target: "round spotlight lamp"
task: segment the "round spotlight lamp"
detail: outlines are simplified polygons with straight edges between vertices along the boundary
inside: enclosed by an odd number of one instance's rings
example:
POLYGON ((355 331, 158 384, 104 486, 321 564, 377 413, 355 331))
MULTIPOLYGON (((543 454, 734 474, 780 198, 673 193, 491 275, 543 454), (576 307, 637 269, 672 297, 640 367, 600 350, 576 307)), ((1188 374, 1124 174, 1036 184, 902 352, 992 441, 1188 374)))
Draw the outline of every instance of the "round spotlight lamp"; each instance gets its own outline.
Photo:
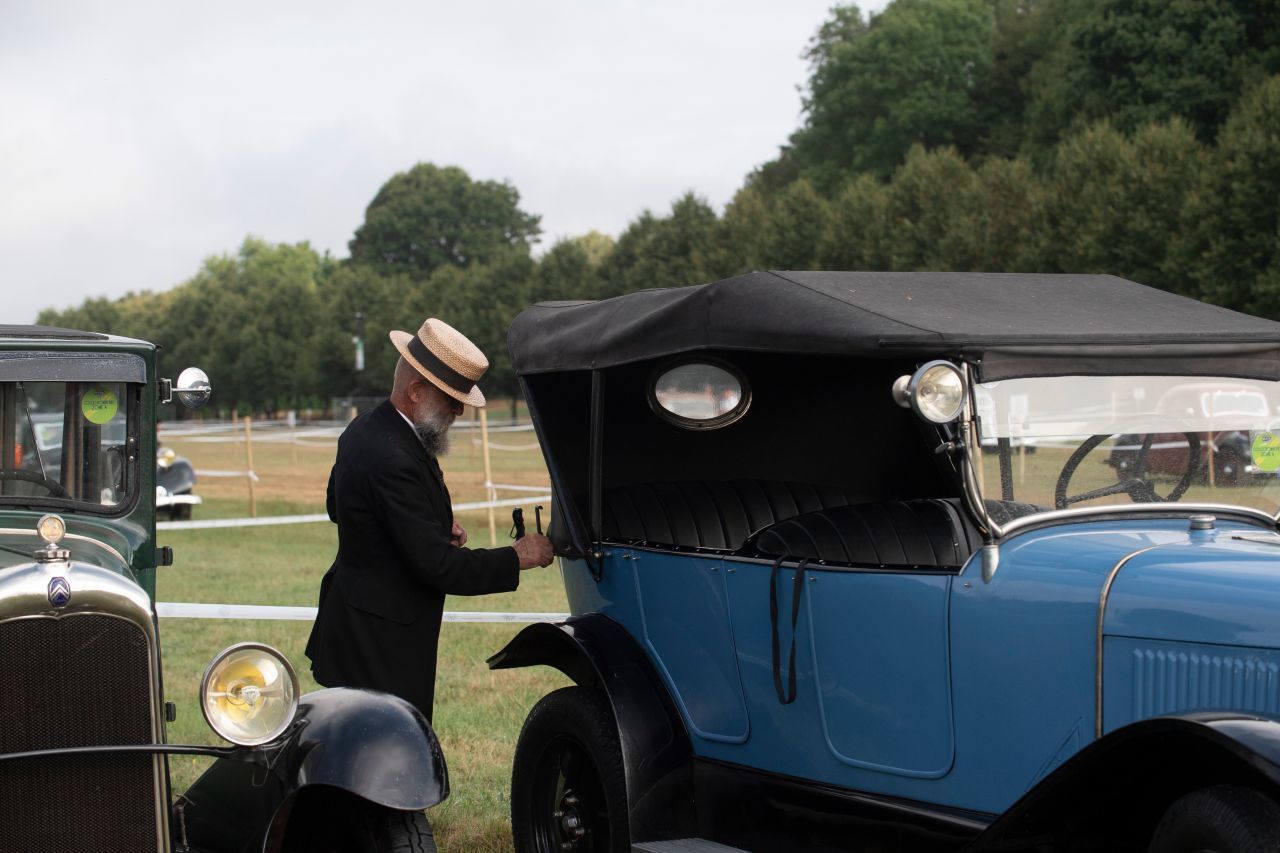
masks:
POLYGON ((964 376, 959 367, 947 361, 937 360, 922 365, 913 375, 900 377, 893 385, 892 393, 896 402, 905 408, 909 408, 922 418, 936 424, 948 423, 959 417, 964 408, 966 393, 966 384, 964 376))
POLYGON ((273 648, 259 643, 240 643, 227 648, 214 657, 204 675, 201 685, 201 707, 206 721, 218 735, 237 745, 254 746, 266 743, 280 736, 294 719, 298 705, 299 689, 296 675, 284 656, 273 648))
POLYGON ((36 528, 38 537, 50 545, 55 545, 63 539, 66 533, 66 525, 63 518, 55 514, 46 514, 38 520, 36 528))

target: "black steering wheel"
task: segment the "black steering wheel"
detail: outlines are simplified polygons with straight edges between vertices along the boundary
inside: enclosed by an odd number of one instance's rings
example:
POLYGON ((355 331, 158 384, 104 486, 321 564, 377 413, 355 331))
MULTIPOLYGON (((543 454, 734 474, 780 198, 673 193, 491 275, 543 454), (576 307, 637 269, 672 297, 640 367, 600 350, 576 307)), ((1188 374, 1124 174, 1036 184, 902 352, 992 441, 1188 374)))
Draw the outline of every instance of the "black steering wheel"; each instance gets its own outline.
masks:
POLYGON ((1199 469, 1201 440, 1196 433, 1186 432, 1181 434, 1189 441, 1186 469, 1167 496, 1162 496, 1156 492, 1154 483, 1145 477, 1149 453, 1156 434, 1145 434, 1131 466, 1117 470, 1118 482, 1079 494, 1068 494, 1067 489, 1072 476, 1086 456, 1109 438, 1111 434, 1093 435, 1079 445, 1063 466, 1055 487, 1055 509, 1067 509, 1071 504, 1106 496, 1124 493, 1135 503, 1176 502, 1186 493, 1199 469))
POLYGON ((14 480, 33 483, 45 487, 53 497, 70 498, 70 495, 62 484, 36 471, 21 469, 2 469, 0 473, 0 480, 14 480))

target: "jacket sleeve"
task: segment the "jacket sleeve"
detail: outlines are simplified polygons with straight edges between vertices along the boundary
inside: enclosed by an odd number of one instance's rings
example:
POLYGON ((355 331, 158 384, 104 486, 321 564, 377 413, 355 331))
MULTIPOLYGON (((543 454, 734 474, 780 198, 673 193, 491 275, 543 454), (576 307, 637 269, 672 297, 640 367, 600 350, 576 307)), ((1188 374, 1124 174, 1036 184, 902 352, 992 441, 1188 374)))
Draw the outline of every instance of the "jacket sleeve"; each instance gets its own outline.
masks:
POLYGON ((380 467, 370 472, 370 485, 386 529, 402 558, 402 564, 424 583, 441 593, 459 595, 478 595, 516 590, 519 583, 519 560, 513 548, 473 549, 452 545, 444 531, 448 521, 439 519, 432 506, 428 491, 434 484, 423 483, 416 469, 397 466, 380 467))
POLYGON ((328 516, 331 522, 336 523, 338 522, 335 492, 335 469, 331 468, 331 471, 326 490, 326 508, 328 516))

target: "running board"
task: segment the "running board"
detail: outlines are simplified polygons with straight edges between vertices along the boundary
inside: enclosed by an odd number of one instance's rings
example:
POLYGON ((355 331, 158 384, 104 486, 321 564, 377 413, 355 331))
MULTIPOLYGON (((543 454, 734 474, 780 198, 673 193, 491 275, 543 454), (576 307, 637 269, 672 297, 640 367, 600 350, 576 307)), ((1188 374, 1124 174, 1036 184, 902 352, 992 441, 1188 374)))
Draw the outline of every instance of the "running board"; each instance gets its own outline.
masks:
POLYGON ((667 841, 655 841, 632 844, 632 853, 747 853, 737 848, 730 847, 697 837, 667 841))

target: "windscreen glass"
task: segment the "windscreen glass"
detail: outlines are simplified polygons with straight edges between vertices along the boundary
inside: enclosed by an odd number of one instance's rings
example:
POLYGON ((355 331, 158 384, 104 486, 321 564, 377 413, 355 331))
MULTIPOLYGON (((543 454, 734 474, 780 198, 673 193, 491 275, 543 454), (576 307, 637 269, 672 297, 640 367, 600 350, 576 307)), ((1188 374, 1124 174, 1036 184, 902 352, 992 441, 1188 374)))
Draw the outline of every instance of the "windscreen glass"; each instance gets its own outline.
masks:
POLYGON ((1059 509, 1120 504, 1171 502, 1231 504, 1255 508, 1274 515, 1280 508, 1280 385, 1272 382, 1226 378, 1142 376, 1069 376, 1009 380, 978 385, 973 391, 979 423, 980 449, 976 471, 984 498, 1004 503, 1002 511, 1018 516, 1059 509))
POLYGON ((136 467, 129 462, 137 443, 137 427, 131 415, 140 386, 125 382, 0 382, 0 453, 4 464, 0 469, 0 503, 60 507, 73 503, 104 512, 130 503, 136 488, 136 467))

